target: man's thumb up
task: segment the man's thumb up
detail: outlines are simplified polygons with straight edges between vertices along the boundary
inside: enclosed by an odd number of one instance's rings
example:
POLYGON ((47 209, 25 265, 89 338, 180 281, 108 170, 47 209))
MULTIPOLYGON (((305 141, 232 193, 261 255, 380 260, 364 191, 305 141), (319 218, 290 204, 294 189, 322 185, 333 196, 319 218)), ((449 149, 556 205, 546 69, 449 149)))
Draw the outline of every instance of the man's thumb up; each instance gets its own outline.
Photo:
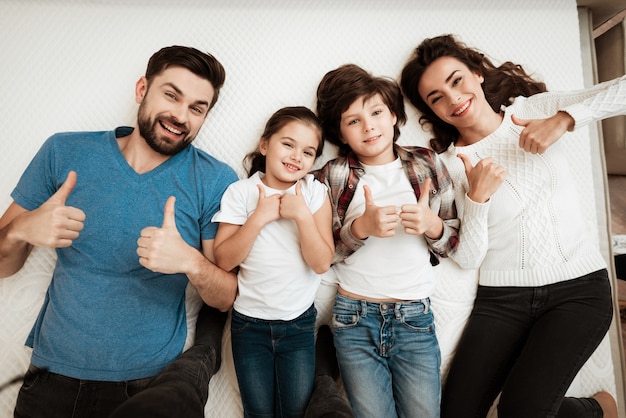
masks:
POLYGON ((166 202, 164 212, 162 228, 176 228, 175 213, 175 206, 176 196, 170 196, 166 202))

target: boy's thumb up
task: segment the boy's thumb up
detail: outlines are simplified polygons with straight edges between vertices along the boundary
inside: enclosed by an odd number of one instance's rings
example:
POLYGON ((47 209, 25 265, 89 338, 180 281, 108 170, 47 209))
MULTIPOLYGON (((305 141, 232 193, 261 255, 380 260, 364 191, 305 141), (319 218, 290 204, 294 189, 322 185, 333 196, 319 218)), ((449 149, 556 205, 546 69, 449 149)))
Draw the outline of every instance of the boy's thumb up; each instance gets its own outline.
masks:
POLYGON ((427 206, 429 206, 429 198, 431 186, 432 181, 430 177, 427 177, 422 184, 420 191, 420 196, 418 200, 418 205, 427 206))

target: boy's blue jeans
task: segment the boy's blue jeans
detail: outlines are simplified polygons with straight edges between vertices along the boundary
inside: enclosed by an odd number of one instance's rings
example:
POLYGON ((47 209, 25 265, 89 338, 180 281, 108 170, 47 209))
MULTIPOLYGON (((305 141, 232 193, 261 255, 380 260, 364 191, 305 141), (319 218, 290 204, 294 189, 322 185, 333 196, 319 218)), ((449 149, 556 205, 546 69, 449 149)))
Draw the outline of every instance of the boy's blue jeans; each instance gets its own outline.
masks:
POLYGON ((442 418, 464 418, 485 417, 501 389, 502 391, 498 407, 498 416, 506 418, 551 417, 600 417, 602 413, 597 403, 588 399, 563 398, 574 377, 605 336, 612 319, 612 306, 611 291, 606 269, 576 279, 539 287, 491 287, 479 286, 474 307, 452 362, 443 393, 442 418))
POLYGON ((356 417, 405 417, 438 418, 440 407, 440 366, 441 358, 438 342, 435 334, 434 319, 429 300, 400 303, 375 303, 353 299, 337 294, 333 311, 334 336, 338 362, 346 391, 356 417))
POLYGON ((231 325, 231 336, 233 356, 245 417, 303 417, 313 389, 315 369, 315 340, 314 333, 316 317, 316 308, 312 305, 309 309, 297 318, 289 321, 256 319, 241 314, 233 309, 231 325))

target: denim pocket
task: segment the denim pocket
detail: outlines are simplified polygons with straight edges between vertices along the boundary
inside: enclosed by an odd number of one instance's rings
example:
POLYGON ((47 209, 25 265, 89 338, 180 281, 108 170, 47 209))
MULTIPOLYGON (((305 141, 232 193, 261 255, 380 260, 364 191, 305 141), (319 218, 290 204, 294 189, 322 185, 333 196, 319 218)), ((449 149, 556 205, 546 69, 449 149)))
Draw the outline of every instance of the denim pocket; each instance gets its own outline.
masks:
POLYGON ((299 317, 295 319, 292 323, 295 328, 300 331, 314 331, 316 322, 317 310, 313 307, 312 307, 299 317))
POLYGON ((355 327, 359 321, 359 317, 358 313, 344 310, 335 310, 333 313, 333 326, 335 330, 346 329, 355 327))
POLYGON ((418 332, 427 332, 434 333, 434 318, 432 312, 424 313, 423 310, 413 309, 409 309, 402 313, 401 319, 401 323, 410 330, 418 332))
POLYGON ((239 332, 243 331, 247 328, 250 323, 245 319, 240 316, 237 312, 233 310, 232 312, 231 323, 231 333, 239 332))

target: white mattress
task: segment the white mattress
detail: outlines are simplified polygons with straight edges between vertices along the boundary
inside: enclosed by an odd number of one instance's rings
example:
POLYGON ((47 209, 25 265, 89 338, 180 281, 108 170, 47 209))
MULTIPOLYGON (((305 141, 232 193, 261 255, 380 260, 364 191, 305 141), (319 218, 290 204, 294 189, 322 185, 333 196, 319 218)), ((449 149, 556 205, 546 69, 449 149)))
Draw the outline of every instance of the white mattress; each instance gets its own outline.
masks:
MULTIPOLYGON (((135 122, 134 83, 143 72, 149 55, 164 45, 188 44, 214 53, 227 69, 227 81, 217 104, 195 144, 233 166, 243 176, 242 157, 254 147, 264 122, 273 111, 287 105, 314 106, 314 92, 323 74, 343 63, 354 62, 379 75, 397 76, 411 51, 424 37, 455 32, 467 43, 487 51, 496 61, 508 59, 521 63, 544 79, 551 90, 580 88, 583 84, 576 0, 504 2, 498 0, 458 1, 394 0, 388 1, 350 0, 202 1, 184 0, 177 2, 139 0, 7 1, 0 2, 0 77, 3 82, 3 98, 0 103, 4 135, 0 143, 0 213, 9 205, 11 191, 28 162, 45 139, 55 131, 108 129, 135 122)), ((21 272, 0 282, 0 385, 27 370, 30 352, 23 344, 40 306, 54 262, 52 251, 36 249, 21 272)), ((437 289, 433 301, 443 359, 443 375, 472 304, 476 283, 474 273, 462 271, 446 260, 437 269, 437 289)), ((211 382, 206 416, 239 417, 242 413, 230 350, 230 334, 225 332, 222 368, 211 382)), ((570 395, 590 395, 601 389, 615 393, 616 383, 610 344, 608 337, 582 370, 569 391, 570 395)), ((607 228, 597 223, 594 192, 592 167, 588 132, 582 129, 571 141, 571 158, 576 166, 590 229, 607 228)), ((409 123, 403 128, 400 143, 425 145, 426 141, 413 109, 409 107, 409 123)), ((0 417, 11 417, 19 384, 0 392, 0 417)), ((333 289, 322 287, 318 298, 319 322, 328 321, 333 289)), ((328 147, 319 164, 333 156, 332 147, 328 147)), ((189 298, 190 312, 197 311, 197 299, 189 298)))

